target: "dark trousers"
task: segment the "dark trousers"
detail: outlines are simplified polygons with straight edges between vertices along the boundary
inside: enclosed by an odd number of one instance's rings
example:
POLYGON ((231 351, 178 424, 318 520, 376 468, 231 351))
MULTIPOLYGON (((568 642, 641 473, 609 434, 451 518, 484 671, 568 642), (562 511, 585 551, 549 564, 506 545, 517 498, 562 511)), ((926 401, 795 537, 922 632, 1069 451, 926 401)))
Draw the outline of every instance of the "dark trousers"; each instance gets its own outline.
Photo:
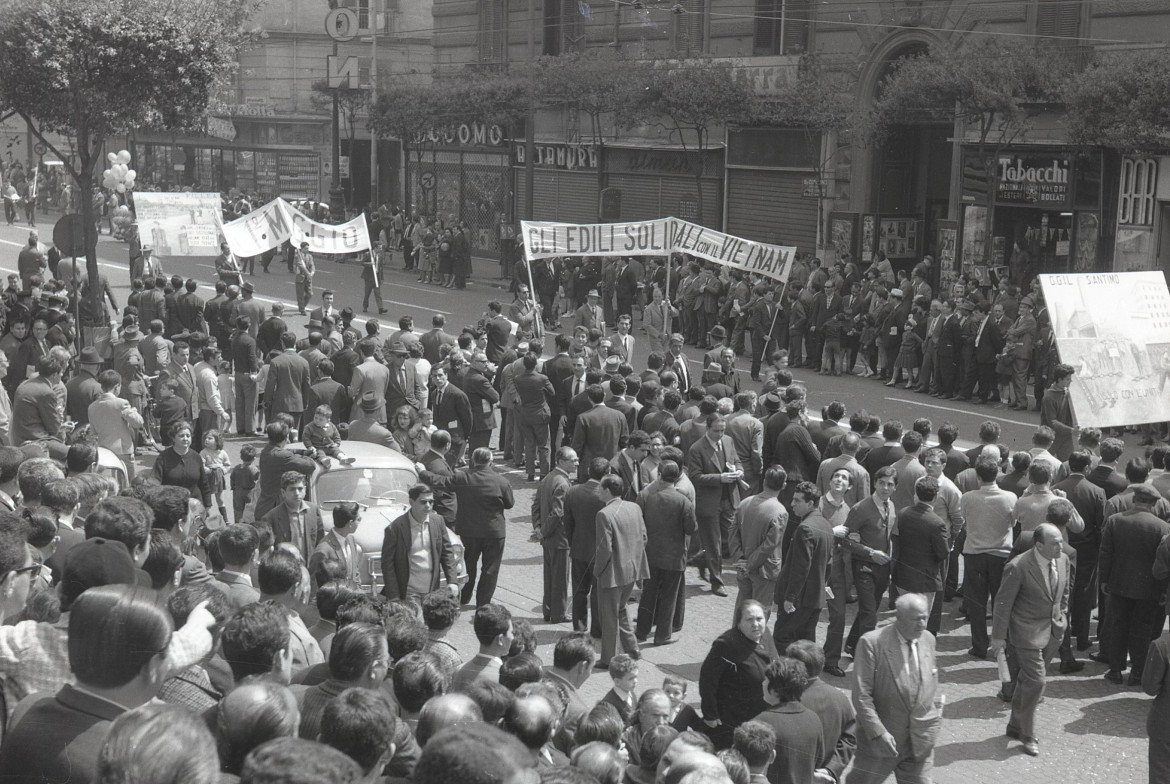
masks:
POLYGON ((821 367, 821 360, 824 341, 818 328, 818 331, 807 333, 805 338, 807 353, 807 365, 814 370, 819 370, 821 367))
POLYGON ((1088 644, 1090 635, 1091 613, 1097 602, 1097 562, 1098 546, 1096 541, 1077 546, 1077 564, 1076 575, 1070 597, 1070 632, 1079 644, 1088 644))
MULTIPOLYGON (((929 616, 927 630, 937 637, 939 633, 941 626, 942 609, 944 604, 944 590, 935 592, 929 616)), ((942 577, 944 585, 949 571, 949 559, 943 561, 941 565, 942 571, 942 577)))
POLYGON ((829 621, 826 638, 823 646, 826 664, 835 666, 839 664, 844 640, 848 592, 848 583, 845 572, 846 564, 841 548, 835 548, 828 577, 828 585, 833 593, 832 598, 828 598, 829 621))
POLYGON ((973 350, 969 350, 964 348, 960 356, 960 363, 959 367, 961 379, 959 393, 961 398, 969 398, 973 397, 976 384, 978 380, 978 369, 973 350))
POLYGON ((706 552, 707 564, 710 574, 711 586, 723 586, 722 571, 723 562, 722 554, 725 549, 735 510, 728 495, 725 491, 721 498, 719 511, 715 517, 705 514, 698 518, 699 537, 706 552))
POLYGON ((461 593, 461 600, 465 604, 470 602, 474 588, 477 607, 491 603, 497 585, 498 575, 504 549, 505 538, 463 537, 465 561, 469 578, 461 593), (482 572, 479 576, 478 588, 476 584, 478 562, 482 555, 482 572))
POLYGON ((940 353, 937 358, 938 365, 939 391, 942 396, 956 395, 958 384, 958 357, 954 354, 944 354, 940 353))
POLYGON ((889 585, 891 570, 889 564, 879 565, 858 560, 853 561, 853 581, 858 595, 858 610, 846 641, 846 648, 854 650, 861 636, 876 628, 880 602, 889 585))
POLYGON ((977 367, 978 381, 978 395, 981 401, 985 401, 990 397, 997 395, 997 383, 996 379, 995 362, 979 362, 977 367))
POLYGON ((1131 675, 1141 673, 1150 642, 1159 636, 1164 619, 1164 611, 1155 599, 1136 599, 1109 593, 1111 634, 1109 655, 1111 671, 1120 672, 1126 669, 1127 657, 1132 668, 1131 675))
POLYGON ((468 452, 474 451, 474 449, 482 447, 488 447, 490 442, 493 431, 489 429, 480 431, 472 432, 469 437, 467 443, 468 452))
POLYGON ((774 640, 777 651, 785 651, 788 645, 798 640, 807 640, 815 642, 817 625, 821 612, 821 608, 796 607, 792 613, 785 614, 782 598, 778 603, 776 614, 776 622, 773 633, 774 640))
POLYGON ((948 560, 948 570, 945 585, 945 594, 950 595, 958 594, 959 559, 966 541, 966 532, 965 528, 959 534, 951 551, 948 560))
POLYGON ((667 569, 651 566, 649 579, 644 581, 638 608, 635 633, 639 639, 648 637, 652 627, 655 631, 654 642, 658 644, 671 639, 675 613, 675 605, 680 593, 680 586, 684 581, 684 571, 667 569))
POLYGON ((600 637, 600 621, 597 604, 598 598, 596 592, 591 590, 594 582, 593 570, 593 562, 571 558, 572 584, 572 619, 574 631, 589 631, 593 637, 600 637))
POLYGON ((567 617, 569 605, 570 558, 568 549, 559 549, 543 547, 543 593, 542 610, 545 621, 559 621, 567 617))
POLYGON ((800 331, 789 331, 789 344, 788 367, 800 367, 802 364, 802 351, 804 343, 804 333, 800 331))
POLYGON ((752 360, 751 358, 750 376, 754 379, 759 377, 760 372, 764 358, 765 347, 768 341, 768 334, 753 330, 751 334, 752 360))
POLYGON ((972 647, 976 652, 986 654, 988 650, 989 640, 986 615, 989 602, 993 605, 1000 585, 1007 558, 987 553, 963 555, 965 572, 963 597, 965 612, 970 626, 972 647))

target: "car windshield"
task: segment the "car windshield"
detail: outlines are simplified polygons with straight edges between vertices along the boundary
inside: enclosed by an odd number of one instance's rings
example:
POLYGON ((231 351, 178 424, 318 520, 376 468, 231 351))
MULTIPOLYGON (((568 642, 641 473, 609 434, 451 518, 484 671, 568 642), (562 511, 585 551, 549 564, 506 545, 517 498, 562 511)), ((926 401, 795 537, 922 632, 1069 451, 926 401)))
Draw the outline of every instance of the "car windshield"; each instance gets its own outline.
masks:
POLYGON ((340 468, 321 473, 317 481, 315 495, 320 505, 326 509, 332 509, 338 502, 355 501, 368 505, 376 505, 380 503, 403 503, 407 497, 407 490, 417 482, 414 472, 403 468, 340 468))

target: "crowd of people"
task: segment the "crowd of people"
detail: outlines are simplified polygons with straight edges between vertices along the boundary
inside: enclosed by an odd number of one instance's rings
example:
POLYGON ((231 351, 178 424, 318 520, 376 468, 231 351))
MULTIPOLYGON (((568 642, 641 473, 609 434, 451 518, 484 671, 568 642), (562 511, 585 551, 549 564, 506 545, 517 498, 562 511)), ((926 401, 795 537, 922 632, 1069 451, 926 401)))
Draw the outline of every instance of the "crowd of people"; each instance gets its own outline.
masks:
MULTIPOLYGON (((304 331, 255 299, 258 278, 223 250, 213 297, 204 301, 197 280, 157 275, 143 247, 121 323, 109 330, 109 285, 51 265, 33 238, 7 300, 0 369, 9 368, 0 403, 0 578, 1 782, 336 782, 396 780, 490 784, 521 778, 559 784, 727 784, 929 781, 944 708, 935 645, 944 605, 961 596, 973 658, 1001 661, 1000 698, 1012 705, 1005 732, 1028 755, 1041 753, 1035 724, 1052 656, 1065 676, 1085 670, 1079 652, 1108 665, 1106 681, 1151 693, 1150 780, 1170 778, 1165 593, 1170 571, 1170 446, 1152 443, 1142 456, 1123 461, 1124 441, 1074 422, 1067 394, 1077 370, 1055 361, 1038 370, 1027 352, 1020 406, 1032 373, 1041 422, 1027 444, 1005 444, 997 421, 987 420, 964 451, 953 423, 901 422, 831 400, 812 402, 794 368, 849 372, 872 349, 875 369, 960 398, 969 375, 964 338, 948 352, 940 335, 973 332, 975 356, 998 307, 960 281, 928 294, 929 265, 890 288, 881 264, 853 281, 847 261, 830 271, 808 261, 786 289, 699 261, 546 263, 556 290, 534 269, 535 294, 518 281, 513 302, 490 301, 481 321, 450 334, 440 314, 422 331, 405 315, 394 329, 336 306, 334 292, 297 286, 304 331), (354 442, 373 442, 410 457, 419 473, 403 513, 386 528, 380 553, 363 552, 356 537, 364 509, 354 501, 331 502, 331 527, 306 493, 315 472, 341 462, 354 442), (543 555, 542 619, 525 620, 495 600, 510 518, 527 514, 543 555), (684 631, 710 642, 692 705, 681 677, 639 688, 642 647, 672 645, 684 631), (687 626, 687 570, 728 601, 729 628, 716 635, 687 626), (845 343, 847 325, 876 314, 891 326, 908 313, 899 342, 845 343), (104 286, 82 311, 83 349, 65 338, 70 297, 104 286), (470 614, 478 650, 461 652, 449 634, 462 613, 470 614), (520 511, 503 467, 517 468, 531 483, 532 505, 520 511), (589 677, 609 677, 613 688, 594 706, 580 695, 589 677), (542 661, 534 625, 566 624, 542 661), (922 326, 936 343, 907 356, 901 336, 922 326), (751 340, 753 390, 734 367, 751 340), (102 447, 121 461, 123 481, 102 473, 102 447), (223 448, 232 428, 245 441, 236 465, 223 448), (140 450, 158 451, 149 471, 135 472, 140 450), (815 318, 793 322, 808 289, 815 318), (686 344, 707 352, 693 374, 686 344), (853 669, 852 695, 832 684, 853 669)), ((1023 301, 1003 340, 1034 321, 1023 301)))

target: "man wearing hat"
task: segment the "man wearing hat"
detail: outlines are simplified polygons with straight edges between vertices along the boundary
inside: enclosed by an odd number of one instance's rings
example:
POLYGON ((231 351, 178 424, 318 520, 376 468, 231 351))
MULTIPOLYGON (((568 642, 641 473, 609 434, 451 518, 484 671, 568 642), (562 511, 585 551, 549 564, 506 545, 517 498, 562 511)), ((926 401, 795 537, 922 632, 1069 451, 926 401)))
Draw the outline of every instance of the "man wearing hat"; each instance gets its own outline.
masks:
POLYGON ((112 343, 113 353, 112 362, 114 370, 118 371, 122 378, 127 380, 135 375, 136 370, 130 366, 132 356, 140 366, 144 364, 143 359, 139 346, 143 337, 137 325, 131 324, 123 328, 122 334, 112 343))
POLYGON ((240 296, 237 306, 237 317, 246 316, 249 320, 249 334, 255 339, 258 335, 259 325, 264 321, 267 315, 265 306, 254 297, 254 284, 250 280, 244 282, 240 287, 240 296))
POLYGON ((717 362, 706 365, 704 369, 702 377, 703 386, 707 395, 714 397, 718 400, 724 398, 732 398, 734 394, 733 390, 727 385, 723 383, 723 367, 717 362))
POLYGON ((403 340, 396 340, 389 343, 386 359, 390 377, 386 392, 386 406, 388 416, 392 416, 397 409, 404 405, 409 405, 417 411, 422 407, 422 400, 418 388, 419 384, 416 372, 405 363, 410 354, 403 340))
POLYGON ((1005 352, 1010 352, 1012 359, 1012 380, 1011 387, 1013 399, 1009 407, 1014 410, 1027 410, 1027 382, 1032 362, 1032 353, 1037 331, 1037 324, 1033 315, 1034 301, 1031 296, 1026 296, 1019 302, 1019 315, 1005 335, 1005 352))
POLYGON ((101 384, 95 378, 102 368, 103 361, 95 348, 87 346, 81 350, 78 360, 79 369, 66 385, 67 399, 67 410, 70 417, 80 425, 88 424, 88 406, 102 394, 101 384))
POLYGON ((348 440, 374 443, 401 452, 401 446, 394 437, 391 431, 378 421, 378 413, 384 409, 384 403, 373 390, 366 390, 357 404, 360 409, 360 415, 349 424, 348 440))
POLYGON ((710 349, 704 354, 703 361, 703 369, 707 368, 712 364, 719 364, 721 356, 722 349, 728 345, 728 334, 726 329, 721 325, 717 324, 710 329, 708 336, 710 349))
POLYGON ((305 315, 305 310, 312 298, 313 290, 313 278, 316 272, 315 261, 309 249, 309 242, 301 242, 300 247, 295 256, 294 268, 297 302, 298 309, 301 315, 305 315))
POLYGON ((605 334, 605 322, 602 308, 600 304, 601 298, 597 289, 590 289, 587 293, 587 303, 579 307, 574 313, 573 328, 584 327, 589 330, 598 329, 605 334))
POLYGON ((156 278, 165 274, 162 268, 161 263, 153 254, 153 247, 145 244, 142 248, 142 277, 145 279, 149 277, 156 278))
POLYGON ((368 254, 362 256, 361 278, 363 282, 363 291, 362 312, 367 314, 370 297, 372 293, 380 315, 387 312, 381 291, 381 285, 384 274, 384 260, 385 256, 384 243, 379 239, 368 254))

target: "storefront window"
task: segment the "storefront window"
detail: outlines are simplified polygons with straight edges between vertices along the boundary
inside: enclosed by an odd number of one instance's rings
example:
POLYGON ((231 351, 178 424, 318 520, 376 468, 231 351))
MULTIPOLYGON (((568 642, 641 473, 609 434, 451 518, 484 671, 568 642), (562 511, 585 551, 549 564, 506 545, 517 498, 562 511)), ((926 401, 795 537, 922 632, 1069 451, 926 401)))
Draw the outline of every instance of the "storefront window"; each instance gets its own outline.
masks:
POLYGON ((1073 171, 1074 181, 1074 205, 1076 209, 1088 209, 1095 210, 1100 209, 1102 181, 1102 155, 1097 151, 1077 154, 1074 159, 1073 171))

